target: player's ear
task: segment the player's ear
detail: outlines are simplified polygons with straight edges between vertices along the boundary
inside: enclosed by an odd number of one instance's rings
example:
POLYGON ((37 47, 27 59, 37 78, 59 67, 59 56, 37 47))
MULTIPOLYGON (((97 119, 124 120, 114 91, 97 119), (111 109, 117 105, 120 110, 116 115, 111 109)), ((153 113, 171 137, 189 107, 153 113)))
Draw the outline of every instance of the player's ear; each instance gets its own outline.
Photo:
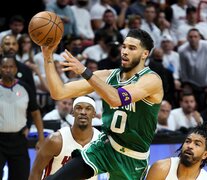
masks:
POLYGON ((94 109, 93 118, 96 116, 96 111, 94 109))
POLYGON ((205 151, 203 155, 202 159, 205 160, 207 159, 207 151, 205 151))
POLYGON ((145 60, 149 55, 149 51, 148 50, 144 50, 142 54, 142 59, 145 60))

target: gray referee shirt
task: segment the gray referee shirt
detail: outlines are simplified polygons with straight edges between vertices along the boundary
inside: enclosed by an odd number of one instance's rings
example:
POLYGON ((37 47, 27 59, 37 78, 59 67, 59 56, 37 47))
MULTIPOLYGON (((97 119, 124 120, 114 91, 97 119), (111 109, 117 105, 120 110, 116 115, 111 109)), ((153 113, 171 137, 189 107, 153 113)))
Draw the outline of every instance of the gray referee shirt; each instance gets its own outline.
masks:
POLYGON ((24 127, 26 126, 27 118, 27 110, 32 111, 34 111, 38 109, 38 105, 36 103, 35 95, 28 85, 20 81, 18 81, 11 87, 6 87, 1 84, 0 85, 0 132, 10 133, 19 131, 24 127))

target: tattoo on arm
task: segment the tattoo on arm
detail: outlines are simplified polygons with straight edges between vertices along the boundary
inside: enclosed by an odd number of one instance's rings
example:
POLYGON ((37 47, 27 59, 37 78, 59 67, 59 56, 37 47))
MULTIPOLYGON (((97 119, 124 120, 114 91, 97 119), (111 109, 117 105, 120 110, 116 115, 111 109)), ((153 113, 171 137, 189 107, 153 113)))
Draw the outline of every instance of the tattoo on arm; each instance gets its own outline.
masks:
POLYGON ((52 60, 48 60, 47 63, 49 64, 54 62, 52 60))

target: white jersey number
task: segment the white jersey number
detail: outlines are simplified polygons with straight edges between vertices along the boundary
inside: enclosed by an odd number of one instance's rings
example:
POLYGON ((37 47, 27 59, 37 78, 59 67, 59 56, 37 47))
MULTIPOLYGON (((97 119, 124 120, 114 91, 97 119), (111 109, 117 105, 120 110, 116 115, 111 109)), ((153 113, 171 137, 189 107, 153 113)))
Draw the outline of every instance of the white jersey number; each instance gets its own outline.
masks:
POLYGON ((111 123, 111 127, 110 127, 113 132, 120 133, 120 134, 124 132, 126 124, 127 116, 126 112, 118 110, 114 112, 113 118, 111 123))

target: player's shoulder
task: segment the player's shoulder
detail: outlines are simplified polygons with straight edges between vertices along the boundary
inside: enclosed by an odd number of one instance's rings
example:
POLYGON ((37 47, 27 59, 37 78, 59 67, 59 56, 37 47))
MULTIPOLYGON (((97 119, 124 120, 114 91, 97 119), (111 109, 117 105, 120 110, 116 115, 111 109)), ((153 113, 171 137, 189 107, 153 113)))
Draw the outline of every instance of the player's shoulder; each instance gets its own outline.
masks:
POLYGON ((170 165, 171 161, 168 157, 168 159, 159 160, 157 161, 153 164, 152 165, 149 169, 148 173, 147 174, 146 180, 164 180, 166 178, 170 168, 170 165))
POLYGON ((113 69, 107 70, 109 69, 105 69, 103 70, 99 70, 94 72, 94 74, 98 76, 103 79, 105 79, 112 73, 113 69))
POLYGON ((155 170, 165 172, 169 170, 171 162, 171 159, 170 158, 166 158, 166 159, 159 160, 154 163, 151 167, 152 168, 155 170))
POLYGON ((62 140, 61 133, 59 131, 55 131, 57 132, 54 132, 47 136, 46 141, 47 144, 54 145, 54 146, 62 142, 62 140))

